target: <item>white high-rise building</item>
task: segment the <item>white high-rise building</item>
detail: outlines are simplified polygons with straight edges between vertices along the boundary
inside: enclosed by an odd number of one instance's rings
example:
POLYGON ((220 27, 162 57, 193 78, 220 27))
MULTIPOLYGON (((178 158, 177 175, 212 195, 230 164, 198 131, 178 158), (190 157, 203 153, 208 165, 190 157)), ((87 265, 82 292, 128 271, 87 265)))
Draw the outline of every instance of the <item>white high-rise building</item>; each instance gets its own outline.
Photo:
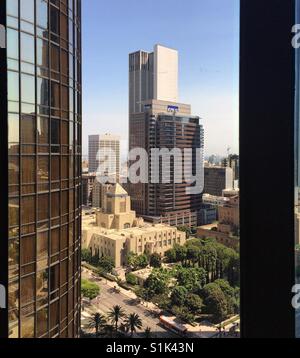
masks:
POLYGON ((155 45, 154 52, 154 95, 153 99, 157 100, 175 102, 179 102, 178 85, 178 65, 179 67, 178 52, 176 50, 159 45, 155 45))
POLYGON ((115 135, 107 134, 103 135, 89 135, 89 173, 97 173, 100 165, 100 160, 105 161, 106 165, 105 175, 109 177, 113 181, 119 182, 120 174, 120 137, 115 135))
POLYGON ((152 53, 140 50, 129 55, 129 113, 139 113, 143 111, 142 102, 149 100, 159 100, 173 102, 178 102, 178 68, 179 64, 178 57, 178 51, 161 45, 155 45, 152 53))

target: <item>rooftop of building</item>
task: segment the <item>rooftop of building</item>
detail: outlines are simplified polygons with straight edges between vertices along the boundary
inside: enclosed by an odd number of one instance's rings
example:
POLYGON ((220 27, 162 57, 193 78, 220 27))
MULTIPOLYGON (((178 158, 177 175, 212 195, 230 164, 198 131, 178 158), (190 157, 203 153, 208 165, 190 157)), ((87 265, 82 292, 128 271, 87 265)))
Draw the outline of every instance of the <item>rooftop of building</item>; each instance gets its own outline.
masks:
POLYGON ((153 225, 149 223, 145 223, 140 227, 134 227, 120 230, 112 229, 108 229, 97 226, 96 222, 96 218, 95 214, 91 214, 87 215, 83 215, 82 220, 82 229, 85 230, 93 231, 93 233, 97 235, 106 236, 116 240, 121 239, 125 237, 136 236, 140 236, 147 235, 155 233, 159 233, 166 230, 177 230, 176 227, 172 227, 168 225, 162 224, 157 224, 153 225))
POLYGON ((169 46, 166 46, 159 43, 158 43, 153 46, 153 50, 151 51, 149 51, 141 49, 131 52, 129 55, 132 55, 138 53, 143 53, 152 54, 155 50, 156 47, 162 47, 162 48, 174 51, 178 53, 178 50, 169 46))
POLYGON ((115 185, 111 185, 107 193, 106 193, 107 195, 120 196, 128 196, 128 194, 126 190, 118 183, 115 185))

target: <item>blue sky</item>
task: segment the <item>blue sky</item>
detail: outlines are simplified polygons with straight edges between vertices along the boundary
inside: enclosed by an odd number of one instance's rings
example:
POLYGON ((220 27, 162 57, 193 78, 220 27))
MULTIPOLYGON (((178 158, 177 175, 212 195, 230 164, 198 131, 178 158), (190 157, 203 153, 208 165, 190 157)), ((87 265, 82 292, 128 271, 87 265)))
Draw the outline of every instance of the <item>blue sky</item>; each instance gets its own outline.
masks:
POLYGON ((83 118, 84 122, 83 139, 83 153, 87 154, 87 135, 92 134, 112 133, 121 135, 126 141, 128 133, 128 54, 139 49, 151 51, 156 42, 179 50, 180 70, 180 102, 192 104, 193 114, 201 116, 205 130, 205 154, 225 154, 228 147, 232 147, 232 152, 238 152, 238 91, 239 35, 239 0, 83 0, 83 118))

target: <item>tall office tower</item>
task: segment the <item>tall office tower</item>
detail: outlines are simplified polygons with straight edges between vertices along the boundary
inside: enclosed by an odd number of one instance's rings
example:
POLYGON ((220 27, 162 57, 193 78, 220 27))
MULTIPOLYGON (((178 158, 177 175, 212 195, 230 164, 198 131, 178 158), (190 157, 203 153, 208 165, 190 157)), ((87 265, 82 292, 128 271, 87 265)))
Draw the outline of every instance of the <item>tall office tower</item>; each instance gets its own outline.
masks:
MULTIPOLYGON (((184 149, 192 149, 195 155, 196 148, 203 148, 204 142, 203 128, 199 123, 199 117, 191 116, 191 106, 178 103, 178 52, 173 49, 155 44, 153 53, 147 53, 139 51, 129 55, 129 149, 144 148, 148 154, 149 160, 148 172, 151 173, 151 149, 160 149, 167 148, 171 150, 175 148, 184 149)), ((130 193, 134 210, 148 220, 154 222, 163 222, 173 225, 185 225, 192 226, 196 225, 201 203, 202 194, 187 194, 188 183, 174 184, 174 174, 176 166, 172 161, 171 170, 171 184, 162 184, 163 180, 155 184, 145 184, 141 183, 128 185, 128 189, 130 193)), ((196 170, 196 159, 194 155, 192 164, 194 174, 196 170)), ((184 160, 180 165, 184 166, 184 160)))
MULTIPOLYGON (((141 183, 129 185, 133 208, 138 214, 142 216, 148 221, 155 223, 165 223, 177 226, 197 226, 197 223, 202 200, 202 191, 195 194, 188 193, 189 189, 195 186, 195 183, 189 183, 183 179, 181 183, 176 183, 174 174, 180 169, 184 172, 184 168, 189 164, 194 175, 196 172, 197 162, 196 149, 203 149, 204 143, 204 133, 202 125, 199 124, 199 117, 191 115, 191 108, 189 105, 163 101, 150 100, 144 102, 144 111, 140 113, 131 114, 131 131, 132 135, 130 145, 130 149, 135 148, 141 148, 145 149, 149 156, 148 169, 149 177, 148 184, 141 183), (155 148, 160 149, 168 149, 171 151, 175 148, 181 150, 182 156, 179 158, 171 157, 170 164, 170 183, 164 183, 162 172, 162 162, 159 163, 160 171, 159 181, 155 184, 151 178, 152 162, 151 152, 155 148), (192 158, 188 158, 183 154, 186 149, 192 149, 192 158)), ((200 176, 203 177, 203 169, 199 160, 200 171, 200 176)))
POLYGON ((178 52, 173 49, 159 45, 154 45, 154 51, 150 53, 143 51, 139 51, 129 54, 129 113, 138 113, 143 111, 142 101, 154 99, 174 102, 178 102, 178 52))
POLYGON ((31 338, 78 337, 80 332, 81 228, 81 31, 81 0, 48 1, 42 0, 0 0, 0 23, 6 28, 6 48, 0 48, 0 86, 1 158, 2 172, 0 178, 1 193, 0 239, 0 286, 5 295, 5 307, 0 307, 0 337, 31 338))
POLYGON ((141 112, 142 106, 142 101, 146 100, 153 97, 154 93, 154 54, 143 51, 138 51, 129 55, 129 113, 141 112))
POLYGON ((88 142, 89 148, 88 161, 89 173, 96 173, 98 169, 99 165, 99 160, 97 160, 97 158, 100 148, 100 135, 90 135, 89 138, 89 144, 88 142))
POLYGON ((109 178, 109 182, 112 183, 119 182, 120 178, 120 137, 115 135, 106 134, 100 136, 100 159, 105 161, 105 175, 109 178))
POLYGON ((91 174, 85 173, 83 173, 82 176, 82 205, 85 206, 92 206, 93 188, 94 184, 96 181, 96 174, 94 173, 89 173, 91 174))
POLYGON ((239 179, 239 156, 235 154, 230 154, 228 157, 223 160, 223 166, 232 168, 233 172, 233 181, 238 181, 239 179))
POLYGON ((105 160, 105 175, 107 175, 112 182, 119 182, 120 176, 120 137, 115 135, 107 134, 103 135, 89 135, 89 172, 94 173, 98 172, 100 164, 105 160))

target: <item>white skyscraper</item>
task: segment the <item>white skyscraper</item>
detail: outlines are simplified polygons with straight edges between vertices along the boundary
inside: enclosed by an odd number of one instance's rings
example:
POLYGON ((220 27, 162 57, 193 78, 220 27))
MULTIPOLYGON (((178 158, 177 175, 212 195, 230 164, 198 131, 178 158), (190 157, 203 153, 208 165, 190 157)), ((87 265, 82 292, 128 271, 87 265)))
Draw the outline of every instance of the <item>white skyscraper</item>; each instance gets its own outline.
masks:
POLYGON ((129 55, 129 113, 138 113, 143 111, 142 104, 143 101, 155 99, 172 102, 178 102, 178 67, 179 63, 178 58, 178 51, 161 45, 155 45, 152 53, 140 50, 129 55))
POLYGON ((178 52, 176 50, 159 45, 155 45, 154 52, 154 94, 153 99, 164 101, 178 102, 178 65, 179 67, 178 52))
POLYGON ((100 159, 106 161, 107 171, 106 175, 112 179, 113 177, 118 183, 120 176, 120 137, 115 135, 107 134, 103 135, 89 135, 89 173, 95 173, 98 171, 100 163, 100 159), (114 157, 110 156, 114 152, 114 157))

